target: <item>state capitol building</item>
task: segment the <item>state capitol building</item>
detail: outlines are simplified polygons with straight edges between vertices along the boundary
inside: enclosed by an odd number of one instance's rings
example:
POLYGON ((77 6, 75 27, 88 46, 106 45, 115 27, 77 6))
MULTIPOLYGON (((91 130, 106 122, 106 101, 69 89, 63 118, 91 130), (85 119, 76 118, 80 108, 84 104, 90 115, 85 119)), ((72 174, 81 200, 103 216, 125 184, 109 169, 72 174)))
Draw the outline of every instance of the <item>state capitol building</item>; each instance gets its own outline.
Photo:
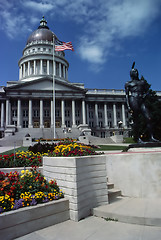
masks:
POLYGON ((64 132, 69 134, 66 136, 77 137, 83 132, 101 138, 106 138, 115 135, 121 135, 128 136, 130 133, 129 115, 126 105, 125 90, 88 89, 81 83, 71 83, 68 77, 68 72, 69 64, 65 57, 64 51, 59 52, 55 52, 53 64, 53 34, 56 36, 49 28, 46 21, 43 17, 38 28, 29 36, 21 58, 18 63, 19 69, 19 81, 8 81, 6 86, 0 86, 0 129, 1 137, 19 134, 23 137, 27 132, 33 137, 51 138, 53 135, 53 125, 55 124, 56 139, 64 136, 64 132), (55 95, 55 105, 53 105, 53 65, 54 63, 55 95))

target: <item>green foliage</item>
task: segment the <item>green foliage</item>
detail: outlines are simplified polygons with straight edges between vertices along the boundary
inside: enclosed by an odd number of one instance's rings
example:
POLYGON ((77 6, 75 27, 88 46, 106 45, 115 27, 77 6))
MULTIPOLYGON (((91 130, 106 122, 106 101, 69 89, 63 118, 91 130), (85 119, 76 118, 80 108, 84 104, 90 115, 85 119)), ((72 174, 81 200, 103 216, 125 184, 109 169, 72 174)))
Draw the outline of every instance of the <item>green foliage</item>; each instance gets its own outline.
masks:
POLYGON ((42 153, 47 153, 49 151, 53 151, 55 149, 56 145, 55 143, 50 144, 48 143, 39 143, 41 142, 38 143, 34 145, 29 147, 29 151, 32 151, 34 153, 39 153, 37 152, 42 153))

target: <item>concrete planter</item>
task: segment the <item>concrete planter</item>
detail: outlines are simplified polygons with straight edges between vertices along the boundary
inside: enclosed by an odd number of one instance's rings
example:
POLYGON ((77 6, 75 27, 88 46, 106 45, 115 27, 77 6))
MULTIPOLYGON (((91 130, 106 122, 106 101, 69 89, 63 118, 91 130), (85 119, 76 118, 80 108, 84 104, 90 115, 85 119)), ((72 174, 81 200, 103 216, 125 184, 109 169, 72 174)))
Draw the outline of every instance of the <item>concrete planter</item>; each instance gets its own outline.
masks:
POLYGON ((66 199, 62 199, 54 201, 42 204, 39 204, 35 206, 26 207, 16 210, 4 213, 0 215, 0 235, 1 239, 9 240, 12 239, 19 237, 37 230, 65 221, 69 219, 69 201, 66 199))
POLYGON ((108 204, 107 176, 106 169, 106 155, 93 155, 95 156, 71 157, 43 157, 43 175, 49 180, 55 178, 60 188, 65 192, 65 196, 69 201, 70 215, 70 219, 77 221, 91 214, 91 209, 100 205, 108 204))

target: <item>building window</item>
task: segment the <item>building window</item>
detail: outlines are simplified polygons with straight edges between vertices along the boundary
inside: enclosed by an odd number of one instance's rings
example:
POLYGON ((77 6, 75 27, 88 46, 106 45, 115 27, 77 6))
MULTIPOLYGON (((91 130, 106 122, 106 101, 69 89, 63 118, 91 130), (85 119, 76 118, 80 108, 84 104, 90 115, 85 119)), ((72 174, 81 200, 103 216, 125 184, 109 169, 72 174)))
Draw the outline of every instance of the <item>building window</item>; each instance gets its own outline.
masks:
POLYGON ((99 127, 103 128, 101 127, 103 127, 103 122, 101 121, 99 121, 99 127))
POLYGON ((117 112, 117 118, 120 118, 120 112, 117 112))
POLYGON ((44 110, 44 117, 49 117, 49 110, 44 110))
POLYGON ((60 111, 57 109, 56 108, 55 115, 57 117, 61 116, 60 115, 60 111))
POLYGON ((34 117, 39 117, 39 111, 38 110, 34 110, 33 113, 34 117))
POLYGON ((109 119, 111 119, 112 115, 111 112, 108 112, 107 114, 109 119))
POLYGON ((89 125, 92 129, 94 126, 94 122, 93 121, 89 121, 89 125))
POLYGON ((112 122, 110 121, 108 121, 108 125, 110 129, 112 126, 112 122))
POLYGON ((65 110, 65 117, 69 117, 70 115, 70 111, 69 110, 65 110))
POLYGON ((17 125, 17 121, 12 121, 12 125, 18 126, 17 125))
POLYGON ((89 118, 92 119, 93 119, 93 112, 91 111, 89 111, 89 118))
POLYGON ((102 118, 102 112, 98 112, 98 117, 101 118, 102 118))
POLYGON ((105 132, 101 132, 101 138, 105 138, 105 132))
POLYGON ((103 109, 103 105, 102 104, 98 104, 98 109, 103 109))
POLYGON ((23 110, 23 117, 28 117, 28 110, 23 110))
POLYGON ((28 121, 23 121, 23 128, 28 128, 28 121))
POLYGON ((79 110, 76 110, 75 112, 75 116, 78 117, 80 116, 79 110))
POLYGON ((12 110, 12 115, 13 117, 17 117, 17 110, 12 110))
POLYGON ((65 122, 66 127, 70 127, 70 122, 71 121, 67 120, 65 122))
POLYGON ((79 120, 76 120, 76 124, 77 126, 81 123, 80 122, 79 120))

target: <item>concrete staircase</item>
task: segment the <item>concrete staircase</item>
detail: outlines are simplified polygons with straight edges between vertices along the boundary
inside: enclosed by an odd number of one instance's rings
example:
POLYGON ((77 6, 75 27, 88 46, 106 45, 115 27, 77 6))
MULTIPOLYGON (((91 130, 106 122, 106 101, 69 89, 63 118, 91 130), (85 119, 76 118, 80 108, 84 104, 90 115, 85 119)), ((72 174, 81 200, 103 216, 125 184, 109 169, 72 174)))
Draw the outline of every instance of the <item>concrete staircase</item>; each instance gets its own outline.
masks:
POLYGON ((114 188, 114 184, 109 182, 108 183, 108 179, 107 177, 107 181, 108 193, 108 197, 109 203, 111 203, 118 200, 116 199, 121 196, 121 190, 114 188))
POLYGON ((114 184, 112 183, 107 182, 108 188, 108 190, 109 204, 103 205, 92 209, 93 216, 94 216, 106 219, 108 221, 116 221, 124 223, 142 225, 146 226, 150 226, 161 227, 161 199, 149 198, 143 198, 129 197, 121 196, 121 191, 114 188, 114 184))
POLYGON ((91 145, 95 145, 108 144, 114 144, 115 142, 110 138, 112 137, 102 138, 93 136, 89 136, 89 140, 91 145))

